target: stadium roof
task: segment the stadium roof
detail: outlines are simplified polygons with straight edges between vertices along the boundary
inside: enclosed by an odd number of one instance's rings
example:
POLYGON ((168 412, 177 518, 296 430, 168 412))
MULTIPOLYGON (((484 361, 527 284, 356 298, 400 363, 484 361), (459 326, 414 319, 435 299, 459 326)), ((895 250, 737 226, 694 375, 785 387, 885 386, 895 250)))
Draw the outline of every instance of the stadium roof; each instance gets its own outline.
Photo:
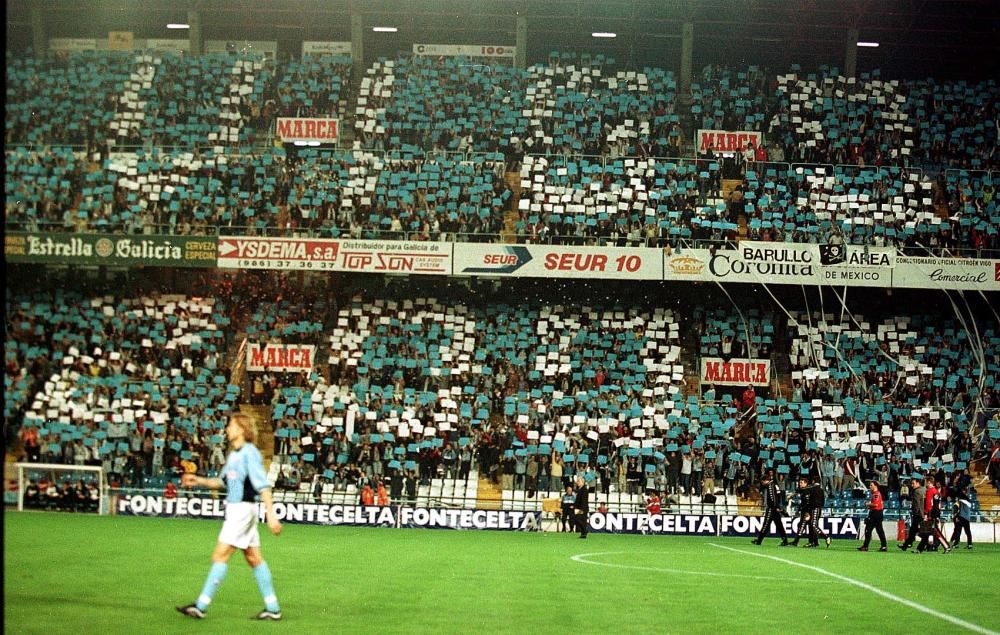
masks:
POLYGON ((996 78, 1000 56, 1000 4, 994 0, 133 0, 8 0, 8 49, 20 50, 32 44, 32 9, 42 12, 49 37, 107 37, 108 31, 132 31, 136 38, 177 38, 181 32, 166 30, 167 22, 187 22, 189 10, 198 10, 205 40, 277 40, 282 50, 297 51, 301 40, 350 40, 350 14, 364 14, 366 57, 393 56, 417 43, 514 45, 517 16, 525 16, 528 28, 528 62, 543 60, 551 50, 606 53, 625 66, 653 65, 668 68, 679 67, 682 23, 694 23, 694 69, 713 62, 739 66, 759 63, 781 72, 795 62, 807 70, 826 64, 843 68, 848 29, 857 29, 860 40, 879 43, 879 47, 858 50, 858 71, 881 69, 884 77, 996 78), (372 26, 395 26, 396 33, 371 33, 372 26), (594 31, 614 32, 615 38, 592 38, 594 31))

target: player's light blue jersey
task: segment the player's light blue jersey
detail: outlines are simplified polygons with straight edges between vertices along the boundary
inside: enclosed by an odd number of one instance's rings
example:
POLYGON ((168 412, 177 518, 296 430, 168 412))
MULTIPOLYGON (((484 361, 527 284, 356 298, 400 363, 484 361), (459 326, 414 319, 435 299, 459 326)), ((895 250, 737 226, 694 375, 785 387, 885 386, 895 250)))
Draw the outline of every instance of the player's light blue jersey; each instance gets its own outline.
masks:
POLYGON ((252 444, 246 443, 238 450, 230 452, 222 471, 221 475, 227 487, 226 502, 232 503, 243 502, 254 502, 258 492, 271 486, 264 469, 262 456, 257 448, 252 444))

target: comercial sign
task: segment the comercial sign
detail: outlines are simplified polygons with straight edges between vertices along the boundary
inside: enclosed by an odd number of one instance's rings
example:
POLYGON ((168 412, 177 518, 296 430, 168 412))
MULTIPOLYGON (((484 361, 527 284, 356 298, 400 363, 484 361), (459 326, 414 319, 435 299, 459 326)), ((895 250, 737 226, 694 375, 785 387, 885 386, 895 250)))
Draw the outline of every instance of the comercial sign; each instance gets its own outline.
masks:
POLYGON ((5 236, 5 259, 9 262, 80 265, 133 266, 142 265, 180 267, 216 267, 216 237, 210 237, 84 234, 9 232, 5 236))
POLYGON ((232 268, 347 271, 377 273, 428 274, 449 275, 452 271, 452 243, 426 242, 253 237, 221 237, 219 241, 219 268, 232 268))
POLYGON ((701 383, 721 385, 747 385, 768 386, 771 376, 771 367, 769 359, 755 359, 735 358, 727 359, 704 356, 701 360, 701 383))
POLYGON ((430 44, 413 44, 413 51, 414 55, 429 56, 457 56, 514 58, 516 53, 516 46, 492 45, 452 45, 430 44))
POLYGON ((280 344, 267 344, 263 346, 258 343, 249 343, 246 350, 246 364, 249 371, 263 371, 294 372, 313 369, 315 360, 316 346, 312 345, 280 344))
POLYGON ((646 280, 663 280, 663 256, 661 250, 644 248, 582 247, 546 245, 456 244, 454 275, 465 276, 478 275, 514 277, 590 278, 608 278, 646 280))
POLYGON ((339 134, 339 120, 334 118, 294 118, 278 117, 276 128, 277 135, 283 142, 288 143, 299 141, 310 142, 331 143, 337 141, 339 134))
POLYGON ((985 259, 934 257, 912 257, 898 256, 893 278, 893 286, 901 288, 923 288, 936 289, 996 291, 1000 290, 1000 261, 985 259))
POLYGON ((732 131, 720 130, 698 129, 695 141, 698 154, 704 154, 710 149, 717 154, 730 154, 744 151, 748 143, 755 148, 760 146, 763 142, 763 136, 761 132, 749 131, 732 131))

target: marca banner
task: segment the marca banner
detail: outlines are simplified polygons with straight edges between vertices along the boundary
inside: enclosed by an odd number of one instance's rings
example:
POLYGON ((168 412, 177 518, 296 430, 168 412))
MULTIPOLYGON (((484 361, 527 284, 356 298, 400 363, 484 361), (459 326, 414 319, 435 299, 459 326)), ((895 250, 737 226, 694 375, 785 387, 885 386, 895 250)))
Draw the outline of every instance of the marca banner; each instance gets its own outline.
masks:
POLYGON ((481 57, 493 57, 514 58, 516 53, 516 47, 512 46, 492 45, 451 45, 429 44, 413 44, 413 51, 414 55, 435 56, 458 56, 481 57))
POLYGON ((216 237, 155 236, 133 236, 121 235, 8 232, 5 236, 5 257, 8 262, 120 266, 134 266, 139 265, 181 267, 216 267, 216 237))
POLYGON ((721 358, 703 357, 701 361, 701 383, 721 385, 737 385, 744 386, 748 385, 763 386, 769 385, 771 375, 770 359, 757 359, 735 358, 725 360, 721 358))
POLYGON ((743 152, 749 142, 756 148, 763 144, 763 136, 761 132, 747 131, 733 131, 698 129, 695 140, 698 154, 702 154, 707 152, 710 147, 715 154, 743 152))
MULTIPOLYGON (((541 531, 541 512, 470 509, 454 509, 395 506, 362 506, 274 502, 273 507, 275 516, 283 522, 291 524, 312 524, 336 526, 350 526, 518 531, 541 531)), ((168 498, 146 495, 119 495, 114 498, 113 509, 117 515, 220 519, 225 518, 225 501, 219 498, 168 498)), ((258 520, 265 522, 265 507, 258 503, 258 520)))
POLYGON ((376 273, 434 274, 450 274, 452 270, 452 243, 392 241, 250 237, 220 237, 218 267, 231 268, 350 271, 376 273))
POLYGON ((333 41, 304 41, 302 45, 302 53, 314 55, 344 55, 348 56, 352 55, 351 42, 333 41))
MULTIPOLYGON (((759 534, 763 521, 763 516, 723 515, 719 517, 719 536, 730 536, 755 537, 759 534)), ((835 539, 858 539, 862 522, 860 518, 845 516, 823 517, 820 521, 820 526, 826 534, 835 539)), ((793 536, 797 534, 799 523, 798 517, 783 517, 783 525, 788 535, 793 536)), ((775 529, 772 524, 771 531, 775 529)))
POLYGON ((665 256, 665 279, 776 284, 792 284, 891 287, 896 257, 893 249, 872 247, 868 249, 856 246, 741 241, 736 249, 721 249, 713 252, 706 249, 686 249, 665 256))
POLYGON ((277 136, 284 142, 289 143, 298 141, 309 142, 331 143, 337 141, 339 130, 339 120, 332 118, 296 118, 278 117, 277 122, 277 136))
POLYGON ((893 286, 900 288, 916 288, 994 291, 1000 290, 1000 260, 933 257, 914 257, 898 256, 896 260, 897 265, 893 275, 893 286))
POLYGON ((304 370, 313 370, 316 349, 315 345, 268 344, 262 348, 259 343, 249 343, 246 354, 247 369, 251 371, 265 371, 294 372, 304 370))
POLYGON ((526 245, 508 246, 500 244, 461 244, 455 244, 454 275, 461 276, 481 275, 485 276, 620 279, 649 280, 663 280, 663 258, 661 250, 644 248, 586 247, 547 245, 526 245))

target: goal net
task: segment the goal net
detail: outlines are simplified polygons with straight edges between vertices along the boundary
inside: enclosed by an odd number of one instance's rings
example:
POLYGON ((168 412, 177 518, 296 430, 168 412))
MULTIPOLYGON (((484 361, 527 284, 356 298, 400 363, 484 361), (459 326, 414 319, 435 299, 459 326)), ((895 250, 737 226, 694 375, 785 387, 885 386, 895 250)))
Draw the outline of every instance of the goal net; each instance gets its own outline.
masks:
POLYGON ((17 462, 17 510, 29 509, 108 514, 106 502, 107 484, 102 466, 88 466, 57 464, 45 464, 17 462))

